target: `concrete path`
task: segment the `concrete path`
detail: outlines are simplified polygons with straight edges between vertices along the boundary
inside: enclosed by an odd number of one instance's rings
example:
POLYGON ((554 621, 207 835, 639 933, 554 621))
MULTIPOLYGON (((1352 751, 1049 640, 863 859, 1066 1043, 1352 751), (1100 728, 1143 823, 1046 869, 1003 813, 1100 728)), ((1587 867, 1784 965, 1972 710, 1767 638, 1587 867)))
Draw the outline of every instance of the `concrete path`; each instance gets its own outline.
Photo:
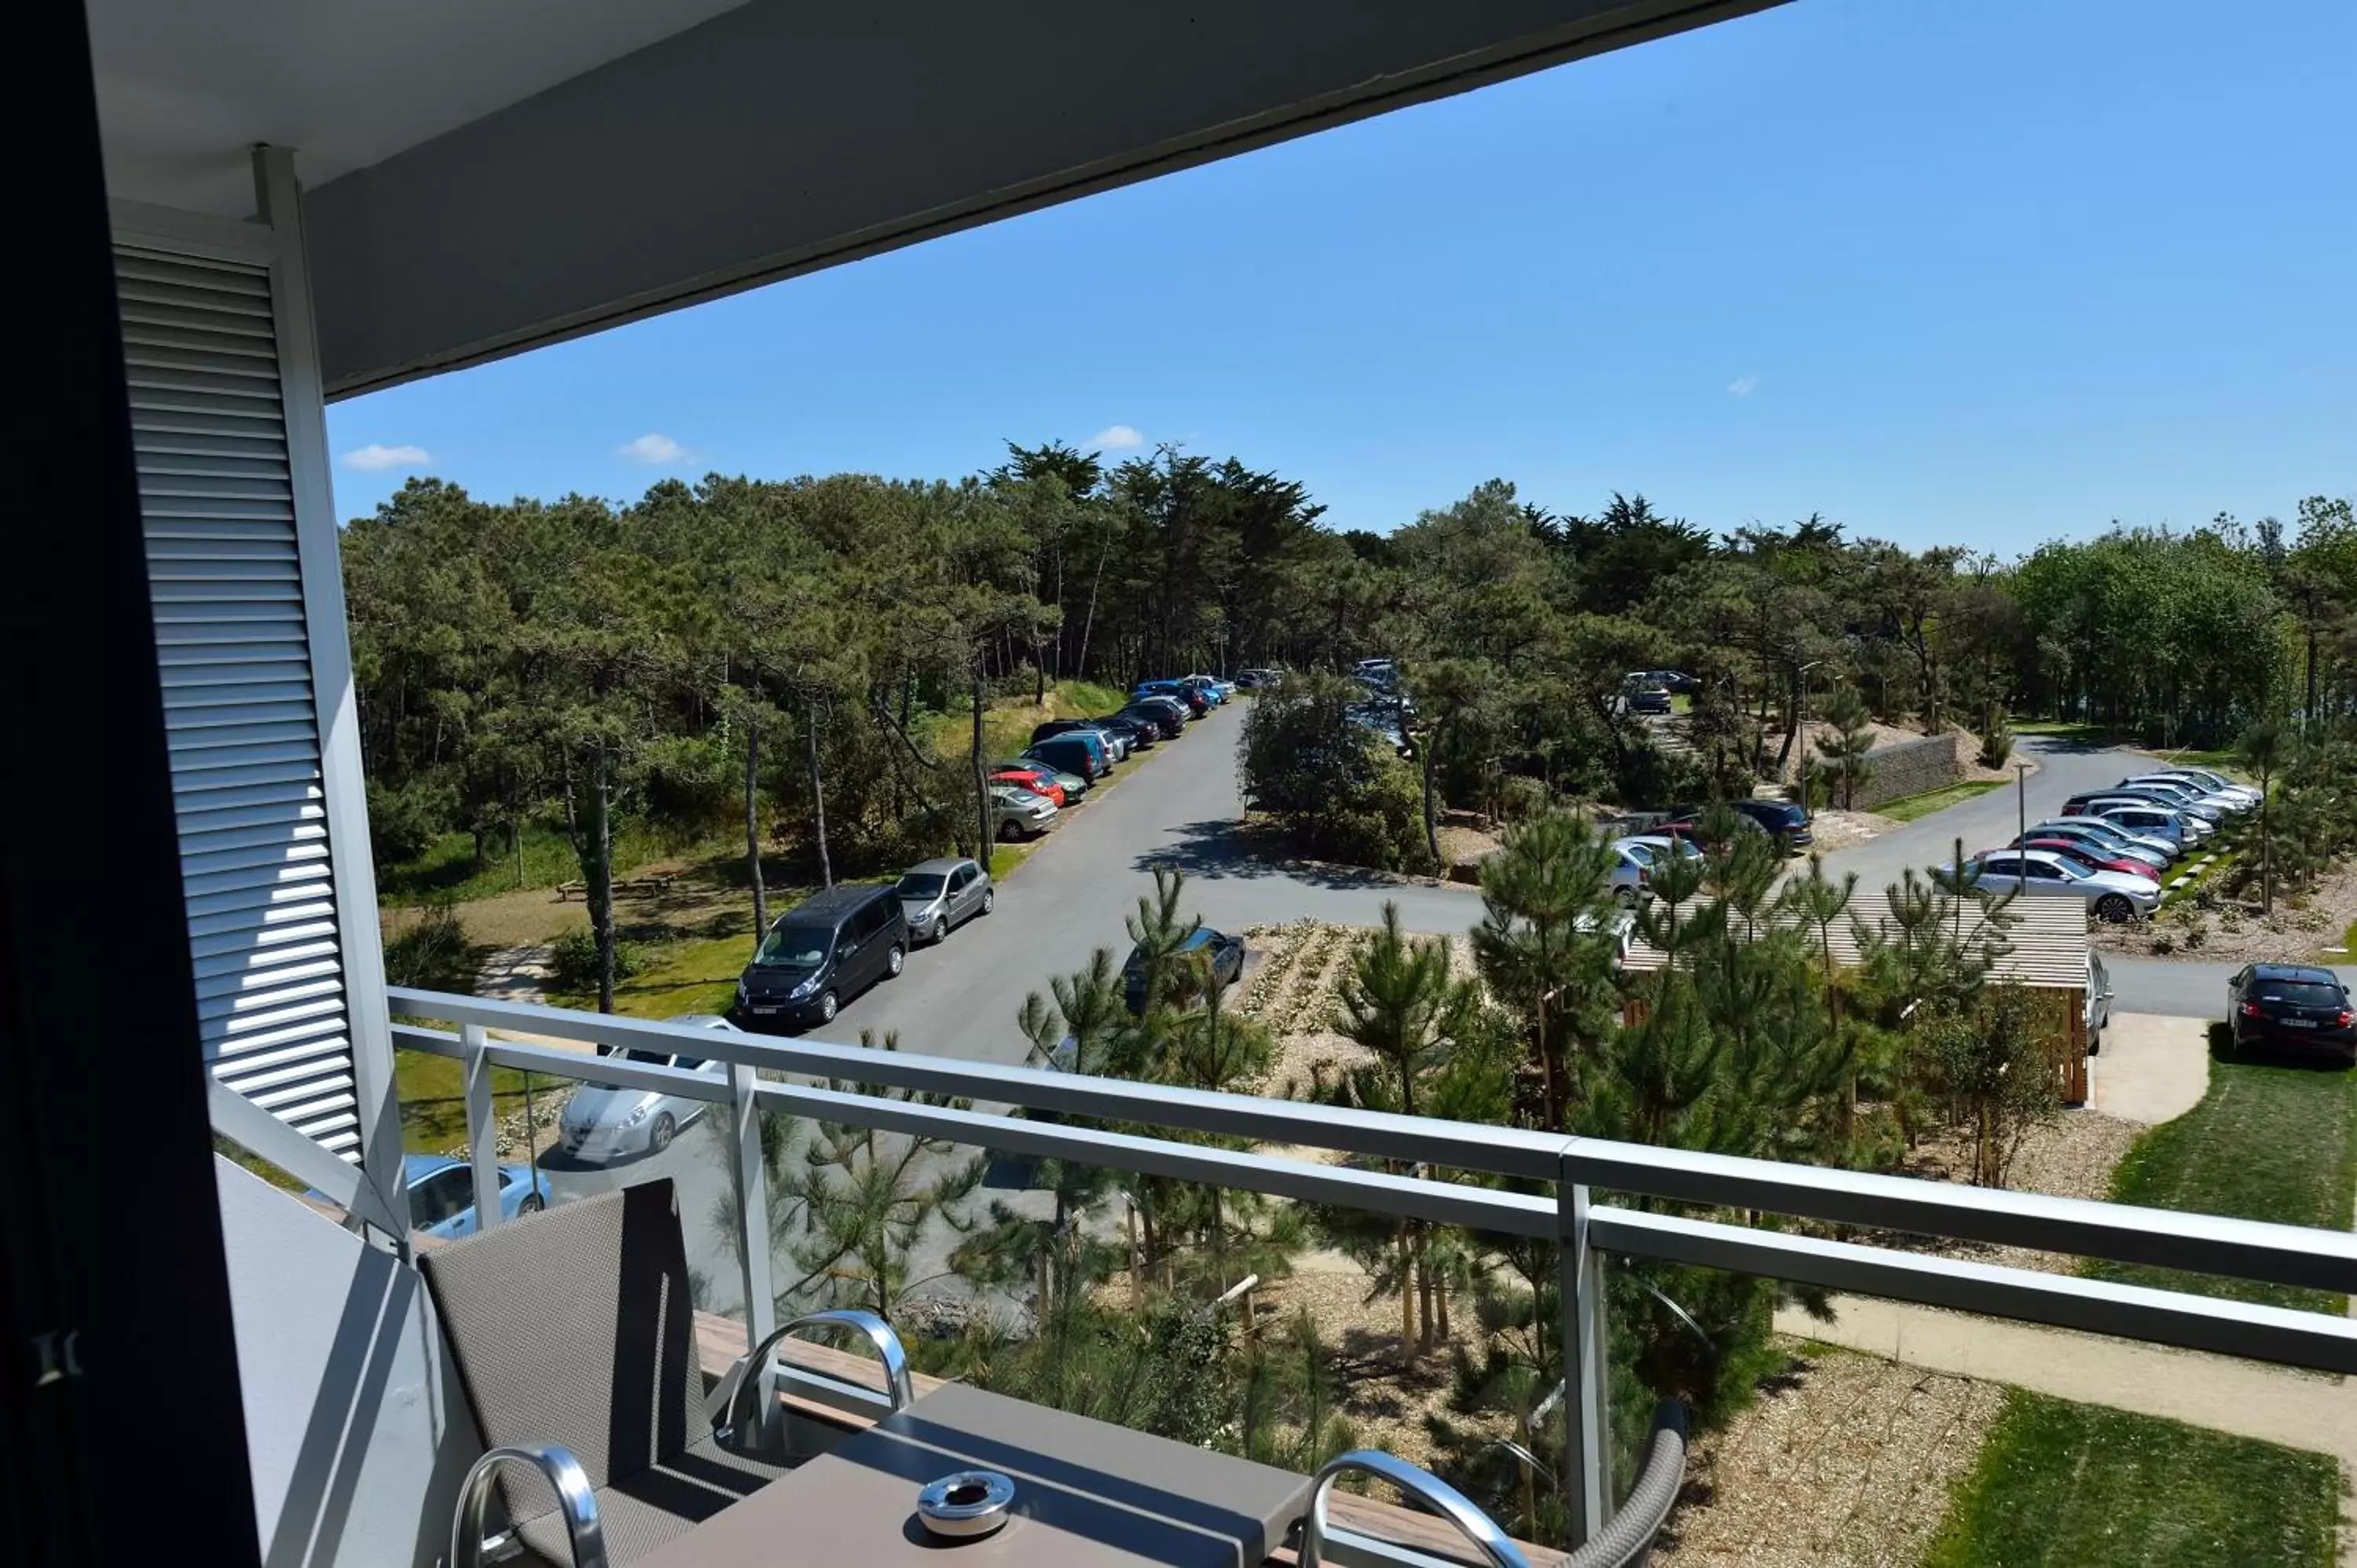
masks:
POLYGON ((1794 1306, 1778 1312, 1778 1332, 1840 1346, 1930 1370, 2007 1383, 2053 1396, 2131 1412, 2334 1455, 2346 1466, 2357 1466, 2357 1381, 2279 1369, 2257 1363, 1864 1297, 1836 1296, 1836 1322, 1824 1325, 1794 1306))
POLYGON ((2093 1108, 2105 1115, 2153 1126, 2190 1112, 2206 1094, 2210 1073, 2207 1019, 2138 1014, 2115 1014, 2104 1030, 2099 1054, 2092 1060, 2093 1108))
MULTIPOLYGON (((475 983, 475 994, 485 999, 538 1004, 547 1003, 546 986, 551 974, 552 946, 543 943, 499 949, 487 955, 475 983)), ((493 1030, 493 1037, 590 1054, 596 1047, 581 1040, 507 1030, 493 1030)))

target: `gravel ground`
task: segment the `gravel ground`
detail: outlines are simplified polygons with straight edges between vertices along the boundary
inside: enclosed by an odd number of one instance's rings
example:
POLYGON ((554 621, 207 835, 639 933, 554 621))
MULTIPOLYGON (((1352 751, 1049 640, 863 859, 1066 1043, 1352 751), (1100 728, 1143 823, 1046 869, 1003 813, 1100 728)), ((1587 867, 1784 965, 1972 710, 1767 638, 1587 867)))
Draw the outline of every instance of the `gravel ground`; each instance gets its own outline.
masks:
POLYGON ((1684 1565, 1742 1564, 1744 1568, 1900 1568, 1918 1563, 1944 1516, 1951 1489, 1971 1466, 2004 1398, 1998 1385, 1928 1373, 1863 1356, 1796 1347, 1792 1363, 1728 1429, 1701 1440, 1690 1460, 1685 1499, 1653 1561, 1684 1565))
MULTIPOLYGON (((2262 918, 2255 904, 2224 906, 2215 912, 2178 914, 2173 908, 2156 921, 2117 926, 2091 923, 2092 940, 2102 950, 2139 957, 2201 962, 2297 961, 2316 956, 2357 920, 2357 865, 2345 865, 2296 897, 2278 893, 2275 915, 2262 918)), ((2350 961, 2346 954, 2332 961, 2350 961)))
MULTIPOLYGON (((2085 1109, 2066 1111, 2056 1122, 2033 1130, 2024 1140, 2007 1180, 2012 1190, 2094 1200, 2107 1198, 2113 1171, 2142 1129, 2138 1124, 2085 1109)), ((1962 1182, 1968 1179, 1972 1152, 1962 1133, 1945 1133, 1921 1143, 1905 1162, 1904 1172, 1930 1179, 1962 1182)), ((1935 1244, 1943 1254, 1998 1265, 2065 1274, 2076 1269, 2076 1259, 2067 1255, 1942 1239, 1935 1244)), ((1904 1238, 1882 1237, 1884 1244, 1904 1245, 1904 1238)))

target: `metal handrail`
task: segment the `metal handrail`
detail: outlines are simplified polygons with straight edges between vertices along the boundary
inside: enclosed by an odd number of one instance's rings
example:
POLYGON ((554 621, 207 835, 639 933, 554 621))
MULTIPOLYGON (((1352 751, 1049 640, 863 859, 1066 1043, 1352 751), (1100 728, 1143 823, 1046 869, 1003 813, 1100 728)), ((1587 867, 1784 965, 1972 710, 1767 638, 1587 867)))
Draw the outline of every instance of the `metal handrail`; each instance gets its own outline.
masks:
POLYGON ((1299 1568, 1321 1568, 1329 1525, 1329 1496, 1337 1481, 1347 1473, 1372 1475, 1419 1501, 1449 1522, 1497 1568, 1532 1568, 1528 1558, 1490 1517, 1453 1487, 1416 1466, 1382 1450, 1356 1450, 1336 1456, 1318 1471, 1310 1492, 1298 1555, 1299 1568))
POLYGON ((855 1329, 866 1337, 877 1350, 885 1370, 887 1403, 892 1412, 906 1408, 914 1399, 910 1369, 905 1348, 894 1330, 882 1317, 862 1309, 826 1309, 805 1314, 774 1328, 734 1364, 708 1398, 707 1412, 719 1417, 715 1428, 716 1436, 728 1438, 743 1426, 759 1395, 770 1353, 784 1339, 804 1328, 829 1325, 855 1329))
MULTIPOLYGON (((1103 1079, 1041 1069, 1005 1067, 808 1041, 775 1042, 638 1020, 397 988, 391 993, 395 1012, 457 1023, 516 1028, 616 1045, 694 1044, 700 1054, 770 1070, 930 1091, 995 1102, 1424 1162, 1475 1174, 1582 1185, 1688 1203, 2211 1273, 2357 1295, 2357 1234, 1684 1151, 1103 1079)), ((991 1146, 1070 1155, 1071 1144, 1045 1147, 1049 1131, 1098 1139, 1113 1134, 795 1086, 769 1079, 760 1093, 778 1107, 848 1122, 920 1128, 974 1142, 988 1128, 991 1146)), ((709 1078, 631 1063, 624 1073, 599 1058, 597 1076, 718 1100, 727 1091, 709 1078)), ((587 1078, 579 1054, 496 1039, 486 1047, 497 1065, 587 1078)), ((457 1036, 396 1025, 395 1045, 457 1057, 457 1036)), ((1394 1196, 1436 1187, 1462 1195, 1478 1189, 1423 1182, 1394 1196)), ((1389 1213, 1379 1187, 1368 1188, 1368 1207, 1389 1213)))
POLYGON ((454 1518, 449 1561, 450 1568, 482 1568, 486 1504, 493 1474, 504 1463, 525 1463, 539 1469, 554 1488, 565 1524, 574 1568, 609 1568, 596 1495, 580 1463, 569 1450, 554 1444, 535 1445, 498 1445, 487 1451, 470 1467, 461 1484, 454 1518))

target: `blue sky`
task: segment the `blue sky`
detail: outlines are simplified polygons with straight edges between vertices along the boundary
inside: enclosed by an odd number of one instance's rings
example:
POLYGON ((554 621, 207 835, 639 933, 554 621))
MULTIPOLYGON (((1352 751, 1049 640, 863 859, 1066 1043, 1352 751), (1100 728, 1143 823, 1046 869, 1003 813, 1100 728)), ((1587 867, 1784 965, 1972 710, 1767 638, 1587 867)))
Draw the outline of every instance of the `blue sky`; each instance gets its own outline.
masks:
POLYGON ((1801 0, 1775 10, 330 409, 339 509, 364 513, 411 472, 435 472, 490 499, 582 490, 627 499, 666 473, 960 475, 996 463, 1003 441, 1174 442, 1301 478, 1340 527, 1391 528, 1498 475, 1555 510, 1591 510, 1617 488, 1717 530, 1822 512, 1864 535, 2014 552, 2123 521, 2198 523, 2220 510, 2289 517, 2299 495, 2357 489, 2357 129, 2347 110, 2357 10, 2348 0, 1801 0))

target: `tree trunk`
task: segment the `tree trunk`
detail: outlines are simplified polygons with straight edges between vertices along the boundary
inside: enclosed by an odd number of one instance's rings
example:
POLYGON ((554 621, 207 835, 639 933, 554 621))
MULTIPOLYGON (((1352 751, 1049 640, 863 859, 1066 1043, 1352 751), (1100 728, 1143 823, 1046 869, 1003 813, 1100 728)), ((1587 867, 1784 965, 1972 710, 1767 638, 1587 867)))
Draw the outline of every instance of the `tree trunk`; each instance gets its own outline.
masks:
POLYGON ((1788 715, 1784 736, 1778 754, 1776 765, 1777 777, 1781 780, 1793 749, 1802 724, 1801 709, 1803 684, 1803 672, 1796 656, 1792 667, 1790 684, 1788 690, 1788 715))
POLYGON ((593 749, 588 808, 589 821, 585 837, 589 849, 585 873, 594 935, 597 950, 599 1013, 613 1014, 616 960, 611 856, 611 809, 609 757, 602 743, 593 749))
POLYGON ((2273 890, 2272 871, 2272 839, 2268 822, 2270 805, 2270 775, 2267 769, 2261 769, 2261 843, 2263 904, 2263 916, 2271 916, 2273 890))
POLYGON ((1397 1221, 1396 1240, 1400 1269, 1401 1322, 1401 1353, 1404 1359, 1411 1354, 1416 1340, 1416 1320, 1415 1264, 1410 1220, 1404 1217, 1397 1221))
POLYGON ((757 950, 768 929, 766 888, 763 875, 758 803, 758 779, 759 729, 758 717, 748 716, 743 788, 744 819, 748 873, 753 904, 753 940, 757 950))
POLYGON ((995 838, 991 802, 985 772, 984 722, 986 693, 984 677, 977 662, 971 674, 971 714, 972 773, 977 813, 976 860, 987 868, 992 861, 995 838))
POLYGON ((1100 557, 1092 577, 1088 604, 1077 657, 1072 667, 1076 677, 1085 678, 1088 672, 1087 657, 1102 576, 1110 545, 1109 539, 1101 547, 1100 557))
POLYGON ((519 807, 511 815, 511 839, 516 875, 515 887, 521 891, 528 881, 521 834, 522 813, 519 807))
POLYGON ((803 712, 806 768, 813 799, 815 840, 823 886, 831 887, 833 884, 828 842, 817 730, 817 704, 814 698, 805 700, 803 712))
POLYGON ((1437 726, 1426 736, 1422 761, 1422 800, 1423 819, 1428 851, 1434 865, 1440 867, 1442 861, 1437 836, 1436 790, 1435 774, 1437 732, 1437 726))

